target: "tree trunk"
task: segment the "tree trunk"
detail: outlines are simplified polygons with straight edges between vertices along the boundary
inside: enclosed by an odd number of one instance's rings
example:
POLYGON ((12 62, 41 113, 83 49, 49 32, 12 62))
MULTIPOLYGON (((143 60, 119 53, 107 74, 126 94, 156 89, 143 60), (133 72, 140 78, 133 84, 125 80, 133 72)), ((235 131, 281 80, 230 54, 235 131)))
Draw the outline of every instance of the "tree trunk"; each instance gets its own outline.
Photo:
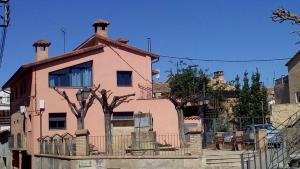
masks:
POLYGON ((113 151, 112 146, 112 141, 111 126, 111 115, 112 113, 108 111, 103 113, 105 114, 105 140, 106 148, 106 152, 108 155, 112 155, 113 151))
POLYGON ((175 109, 177 110, 178 120, 179 135, 181 146, 185 146, 186 144, 186 139, 184 131, 184 121, 183 110, 181 109, 175 109))
POLYGON ((77 121, 77 129, 84 129, 84 119, 82 109, 82 107, 79 114, 78 112, 77 121))

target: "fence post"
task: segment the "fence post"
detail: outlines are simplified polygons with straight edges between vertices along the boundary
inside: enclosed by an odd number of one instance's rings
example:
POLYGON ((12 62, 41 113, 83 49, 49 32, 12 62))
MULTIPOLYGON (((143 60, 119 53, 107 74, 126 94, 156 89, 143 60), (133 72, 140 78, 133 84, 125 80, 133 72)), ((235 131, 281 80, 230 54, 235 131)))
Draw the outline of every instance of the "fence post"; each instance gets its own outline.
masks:
POLYGON ((242 153, 241 156, 241 169, 244 169, 244 157, 242 153))
POLYGON ((189 147, 191 155, 202 155, 202 129, 200 125, 198 126, 193 128, 189 128, 189 130, 187 134, 188 134, 190 139, 189 142, 189 147))
POLYGON ((88 156, 90 152, 89 149, 89 131, 86 129, 80 129, 75 132, 76 138, 75 145, 76 143, 76 156, 88 156))

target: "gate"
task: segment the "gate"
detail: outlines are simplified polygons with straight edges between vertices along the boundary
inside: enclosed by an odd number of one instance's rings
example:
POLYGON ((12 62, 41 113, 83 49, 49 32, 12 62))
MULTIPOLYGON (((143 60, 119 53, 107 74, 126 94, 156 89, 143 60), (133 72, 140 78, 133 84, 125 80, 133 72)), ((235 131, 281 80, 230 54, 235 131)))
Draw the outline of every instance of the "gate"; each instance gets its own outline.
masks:
POLYGON ((233 132, 236 131, 244 131, 245 127, 249 125, 257 124, 270 123, 270 119, 261 117, 256 117, 252 118, 246 117, 239 117, 228 119, 229 118, 224 118, 218 117, 220 118, 203 118, 202 121, 204 130, 203 135, 203 148, 215 148, 215 137, 216 133, 221 132, 222 132, 224 137, 223 139, 225 144, 224 143, 224 148, 227 149, 231 149, 231 146, 225 146, 230 144, 233 136, 233 132))

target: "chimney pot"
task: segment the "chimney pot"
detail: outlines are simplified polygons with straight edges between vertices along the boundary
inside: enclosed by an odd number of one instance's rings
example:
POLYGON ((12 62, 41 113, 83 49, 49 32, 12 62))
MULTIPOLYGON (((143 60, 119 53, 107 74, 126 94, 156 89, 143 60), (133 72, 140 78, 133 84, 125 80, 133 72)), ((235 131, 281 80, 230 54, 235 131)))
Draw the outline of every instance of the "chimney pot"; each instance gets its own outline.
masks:
POLYGON ((48 57, 48 49, 51 44, 51 43, 43 39, 41 39, 37 41, 32 45, 35 47, 36 59, 38 61, 45 59, 49 58, 48 57))
POLYGON ((93 25, 94 29, 95 29, 95 33, 102 36, 107 37, 108 37, 108 25, 111 24, 107 21, 103 19, 99 19, 95 21, 93 25))

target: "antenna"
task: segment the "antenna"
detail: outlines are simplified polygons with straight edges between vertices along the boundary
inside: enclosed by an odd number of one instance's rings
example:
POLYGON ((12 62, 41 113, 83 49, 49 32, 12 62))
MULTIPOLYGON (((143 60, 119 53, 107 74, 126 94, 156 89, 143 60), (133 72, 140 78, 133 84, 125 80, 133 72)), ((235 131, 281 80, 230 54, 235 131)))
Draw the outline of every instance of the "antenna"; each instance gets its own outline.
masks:
POLYGON ((156 77, 157 81, 159 81, 160 75, 160 70, 158 69, 157 68, 158 74, 156 74, 155 79, 156 77))
POLYGON ((151 50, 152 47, 151 44, 152 46, 151 42, 151 38, 147 38, 147 45, 148 47, 147 51, 150 52, 151 52, 152 48, 151 50))
POLYGON ((64 46, 63 50, 64 48, 64 54, 65 52, 66 47, 65 49, 66 46, 66 30, 63 26, 60 30, 61 31, 63 35, 63 40, 64 46))

